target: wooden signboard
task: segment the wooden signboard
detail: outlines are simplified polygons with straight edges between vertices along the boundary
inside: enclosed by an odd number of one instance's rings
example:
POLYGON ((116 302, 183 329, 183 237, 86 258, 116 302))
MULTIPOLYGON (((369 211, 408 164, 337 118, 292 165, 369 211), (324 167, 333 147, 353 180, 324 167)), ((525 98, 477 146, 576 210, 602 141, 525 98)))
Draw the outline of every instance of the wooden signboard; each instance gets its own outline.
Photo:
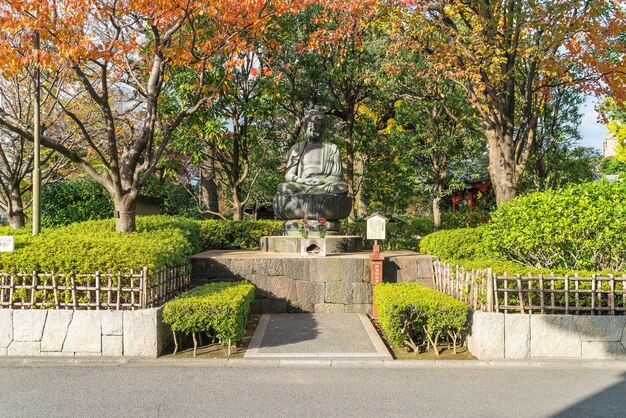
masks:
POLYGON ((386 234, 386 223, 388 219, 376 213, 366 218, 367 224, 367 234, 366 238, 369 240, 385 240, 386 234))
POLYGON ((14 237, 12 236, 0 236, 0 252, 10 252, 14 251, 14 237))

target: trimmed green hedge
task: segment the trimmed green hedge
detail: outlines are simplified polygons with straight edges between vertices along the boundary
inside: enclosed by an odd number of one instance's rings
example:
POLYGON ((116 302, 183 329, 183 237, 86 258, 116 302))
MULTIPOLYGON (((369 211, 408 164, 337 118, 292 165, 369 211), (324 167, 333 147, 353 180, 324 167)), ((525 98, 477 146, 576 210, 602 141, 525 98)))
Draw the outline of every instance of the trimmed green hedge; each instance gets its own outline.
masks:
POLYGON ((573 185, 563 189, 532 193, 512 200, 492 213, 491 222, 480 227, 441 231, 425 236, 420 243, 421 251, 437 256, 443 261, 460 265, 468 269, 493 269, 494 273, 523 274, 577 274, 588 277, 594 274, 622 274, 626 266, 626 183, 602 181, 573 185))
POLYGON ((145 266, 154 271, 164 267, 188 262, 191 255, 199 250, 200 235, 197 223, 184 218, 161 216, 137 217, 137 232, 129 234, 116 233, 114 220, 90 221, 72 224, 66 227, 55 229, 44 229, 42 233, 34 238, 26 228, 18 231, 8 230, 0 232, 15 235, 16 249, 13 253, 0 253, 0 271, 30 271, 90 273, 97 271, 127 271, 131 268, 139 269, 145 266))
POLYGON ((433 347, 437 355, 440 354, 437 347, 441 338, 453 343, 455 352, 457 343, 462 341, 464 335, 467 330, 469 307, 465 304, 449 296, 423 286, 413 283, 387 283, 374 286, 374 294, 381 327, 390 342, 397 347, 408 347, 417 353, 421 346, 433 347))
POLYGON ((226 343, 237 342, 243 339, 245 332, 245 327, 251 304, 254 299, 254 287, 250 282, 243 281, 241 282, 219 282, 211 283, 195 288, 171 301, 165 303, 163 310, 163 321, 171 326, 172 331, 190 334, 205 332, 217 338, 222 344, 226 343))
POLYGON ((72 180, 65 180, 47 184, 42 188, 41 208, 42 214, 41 221, 43 228, 67 225, 72 223, 90 220, 107 219, 113 217, 114 206, 109 192, 101 185, 89 177, 85 177, 72 180))
POLYGON ((626 182, 609 182, 603 180, 594 182, 574 185, 560 190, 549 190, 519 197, 500 207, 492 216, 492 220, 485 228, 483 234, 483 243, 503 258, 518 262, 527 266, 547 269, 596 270, 623 271, 626 267, 626 182))
POLYGON ((493 254, 490 254, 483 242, 482 238, 483 232, 483 226, 476 228, 466 228, 446 230, 442 230, 428 235, 423 238, 420 243, 420 252, 438 256, 443 260, 456 259, 467 259, 471 260, 478 259, 493 258, 493 254))
POLYGON ((258 250, 261 236, 282 235, 282 230, 283 222, 267 220, 255 221, 204 220, 199 222, 201 239, 201 247, 203 251, 215 249, 229 249, 258 250))

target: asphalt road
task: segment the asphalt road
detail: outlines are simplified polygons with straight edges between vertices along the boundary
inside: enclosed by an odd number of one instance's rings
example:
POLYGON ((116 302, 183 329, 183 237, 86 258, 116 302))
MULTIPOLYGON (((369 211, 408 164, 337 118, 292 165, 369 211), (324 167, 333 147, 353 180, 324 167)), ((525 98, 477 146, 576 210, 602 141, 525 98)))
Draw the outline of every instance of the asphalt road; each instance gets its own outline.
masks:
POLYGON ((550 416, 559 417, 626 416, 626 368, 579 366, 469 366, 395 367, 354 366, 326 367, 225 366, 189 363, 181 366, 164 363, 139 363, 134 364, 104 365, 54 364, 0 364, 0 417, 130 416, 135 417, 207 416, 320 417, 386 417, 390 416, 433 417, 521 417, 550 416))

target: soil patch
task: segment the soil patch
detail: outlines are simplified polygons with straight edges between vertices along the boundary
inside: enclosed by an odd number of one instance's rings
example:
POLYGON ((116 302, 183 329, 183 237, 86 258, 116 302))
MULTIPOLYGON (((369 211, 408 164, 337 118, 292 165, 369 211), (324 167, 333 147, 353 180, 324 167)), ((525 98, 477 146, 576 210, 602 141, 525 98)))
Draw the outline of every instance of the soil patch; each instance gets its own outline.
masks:
POLYGON ((465 345, 457 348, 455 354, 453 349, 451 346, 449 349, 445 346, 438 346, 440 355, 437 355, 432 348, 425 352, 415 353, 404 348, 393 347, 386 338, 378 320, 370 317, 372 324, 387 347, 395 359, 400 360, 474 360, 478 359, 471 354, 465 345))
MULTIPOLYGON (((231 346, 231 354, 230 358, 243 358, 246 351, 262 315, 253 314, 248 317, 244 339, 235 345, 231 346)), ((196 358, 228 358, 228 347, 212 342, 211 338, 203 334, 201 337, 204 345, 198 344, 197 353, 196 358)), ((191 336, 182 336, 178 333, 179 343, 179 348, 177 353, 173 356, 174 346, 172 342, 164 352, 168 353, 160 357, 164 358, 173 359, 193 358, 193 342, 191 336)))

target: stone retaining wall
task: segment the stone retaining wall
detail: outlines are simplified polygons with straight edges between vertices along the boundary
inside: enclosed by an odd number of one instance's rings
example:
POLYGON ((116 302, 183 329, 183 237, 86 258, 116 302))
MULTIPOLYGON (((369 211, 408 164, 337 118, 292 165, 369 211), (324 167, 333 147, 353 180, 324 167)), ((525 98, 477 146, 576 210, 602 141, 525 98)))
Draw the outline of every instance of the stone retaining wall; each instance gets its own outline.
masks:
MULTIPOLYGON (((199 285, 210 281, 247 279, 257 287, 255 302, 252 309, 253 313, 307 312, 326 313, 371 313, 372 293, 369 253, 360 253, 312 258, 291 254, 281 254, 269 252, 241 251, 210 251, 192 256, 192 283, 199 285)), ((384 282, 404 282, 415 281, 433 287, 432 257, 408 252, 388 252, 384 265, 384 282)))
POLYGON ((171 338, 171 333, 162 322, 161 317, 162 308, 155 308, 134 311, 40 310, 22 310, 0 309, 0 356, 126 356, 157 357, 171 338))
POLYGON ((481 360, 496 359, 561 359, 565 358, 582 359, 626 359, 626 316, 600 316, 517 314, 489 313, 477 311, 472 314, 471 334, 468 339, 468 347, 470 352, 481 360))

